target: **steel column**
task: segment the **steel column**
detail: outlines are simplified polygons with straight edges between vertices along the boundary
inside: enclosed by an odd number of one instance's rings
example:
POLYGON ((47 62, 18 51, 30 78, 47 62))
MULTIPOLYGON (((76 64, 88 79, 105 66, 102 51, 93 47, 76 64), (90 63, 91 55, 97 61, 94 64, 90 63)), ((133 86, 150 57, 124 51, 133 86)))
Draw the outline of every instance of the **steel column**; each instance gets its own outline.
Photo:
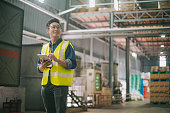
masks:
POLYGON ((130 87, 129 82, 129 73, 130 75, 129 68, 129 57, 130 43, 130 39, 128 36, 126 39, 126 100, 129 100, 129 85, 130 87))
MULTIPOLYGON (((112 36, 109 40, 109 86, 112 90, 113 88, 113 38, 112 36)), ((113 12, 110 12, 110 27, 112 30, 113 26, 113 12)), ((111 34, 112 34, 112 33, 111 32, 111 34)))
POLYGON ((90 60, 92 63, 93 59, 93 38, 91 38, 90 41, 90 60))

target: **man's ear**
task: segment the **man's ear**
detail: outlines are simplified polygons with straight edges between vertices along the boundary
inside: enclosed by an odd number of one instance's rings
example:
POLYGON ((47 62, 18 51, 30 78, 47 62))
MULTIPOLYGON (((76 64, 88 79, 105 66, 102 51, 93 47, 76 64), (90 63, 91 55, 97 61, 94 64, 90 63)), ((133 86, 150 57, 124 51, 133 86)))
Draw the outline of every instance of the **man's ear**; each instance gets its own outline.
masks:
POLYGON ((49 33, 49 29, 47 27, 46 32, 49 33))

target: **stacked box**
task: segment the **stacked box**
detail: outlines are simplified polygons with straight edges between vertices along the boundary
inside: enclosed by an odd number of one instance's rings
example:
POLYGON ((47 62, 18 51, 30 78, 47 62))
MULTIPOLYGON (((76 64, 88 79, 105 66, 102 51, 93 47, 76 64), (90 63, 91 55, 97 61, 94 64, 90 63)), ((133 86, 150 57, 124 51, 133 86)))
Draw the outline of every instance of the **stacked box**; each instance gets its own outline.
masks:
POLYGON ((159 74, 158 73, 154 74, 151 73, 150 75, 150 79, 159 79, 159 74))
POLYGON ((158 72, 158 66, 151 66, 151 72, 158 72))
POLYGON ((102 95, 112 95, 112 89, 111 88, 103 87, 102 90, 102 95))
POLYGON ((160 9, 165 8, 170 8, 170 1, 158 1, 158 8, 162 8, 160 9))
MULTIPOLYGON (((130 10, 134 10, 135 8, 135 3, 127 3, 125 4, 118 4, 119 8, 119 10, 127 10, 125 11, 130 10)), ((135 2, 135 0, 119 0, 120 3, 123 2, 135 2)))
POLYGON ((103 87, 102 90, 102 94, 96 94, 96 105, 103 106, 107 106, 112 104, 112 89, 110 88, 103 87))
POLYGON ((169 70, 169 67, 168 66, 164 68, 160 68, 159 71, 160 72, 154 72, 152 71, 155 69, 151 68, 151 72, 152 70, 150 78, 151 79, 150 88, 150 103, 169 103, 170 99, 169 100, 170 84, 170 74, 168 70, 169 70))
POLYGON ((160 103, 158 102, 163 103, 168 103, 169 101, 169 92, 168 94, 169 90, 169 82, 165 82, 167 81, 163 82, 151 82, 150 85, 150 103, 160 103))
POLYGON ((104 96, 100 96, 100 101, 99 105, 102 106, 107 106, 112 104, 112 96, 108 96, 102 95, 104 96))
POLYGON ((169 66, 165 66, 167 67, 163 67, 159 68, 159 71, 162 72, 169 72, 169 66))
POLYGON ((166 74, 159 74, 159 79, 169 79, 170 78, 170 74, 164 73, 166 74))

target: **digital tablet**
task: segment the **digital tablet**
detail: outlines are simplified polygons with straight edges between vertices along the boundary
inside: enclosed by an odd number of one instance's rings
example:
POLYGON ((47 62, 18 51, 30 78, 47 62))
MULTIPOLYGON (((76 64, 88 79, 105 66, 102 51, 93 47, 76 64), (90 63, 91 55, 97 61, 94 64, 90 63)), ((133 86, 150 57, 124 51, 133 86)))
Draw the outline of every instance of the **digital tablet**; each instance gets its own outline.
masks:
POLYGON ((50 58, 46 55, 42 54, 37 54, 37 57, 38 55, 40 59, 48 60, 50 58))

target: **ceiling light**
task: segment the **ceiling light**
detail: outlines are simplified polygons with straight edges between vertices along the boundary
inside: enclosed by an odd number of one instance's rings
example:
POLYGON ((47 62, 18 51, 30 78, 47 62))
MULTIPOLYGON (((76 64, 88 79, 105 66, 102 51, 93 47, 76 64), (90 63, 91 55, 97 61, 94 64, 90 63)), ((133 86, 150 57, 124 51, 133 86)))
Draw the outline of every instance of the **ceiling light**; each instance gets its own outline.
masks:
POLYGON ((89 0, 89 7, 95 7, 95 0, 89 0))
POLYGON ((163 54, 163 52, 160 52, 160 54, 163 54))
POLYGON ((118 0, 114 0, 114 6, 115 10, 118 10, 118 0))
POLYGON ((161 45, 161 47, 164 47, 164 45, 161 45))
POLYGON ((137 54, 133 52, 132 55, 134 58, 137 58, 137 54))
POLYGON ((38 0, 39 2, 44 3, 44 0, 38 0))
POLYGON ((165 34, 162 34, 161 37, 164 38, 165 38, 165 34))

